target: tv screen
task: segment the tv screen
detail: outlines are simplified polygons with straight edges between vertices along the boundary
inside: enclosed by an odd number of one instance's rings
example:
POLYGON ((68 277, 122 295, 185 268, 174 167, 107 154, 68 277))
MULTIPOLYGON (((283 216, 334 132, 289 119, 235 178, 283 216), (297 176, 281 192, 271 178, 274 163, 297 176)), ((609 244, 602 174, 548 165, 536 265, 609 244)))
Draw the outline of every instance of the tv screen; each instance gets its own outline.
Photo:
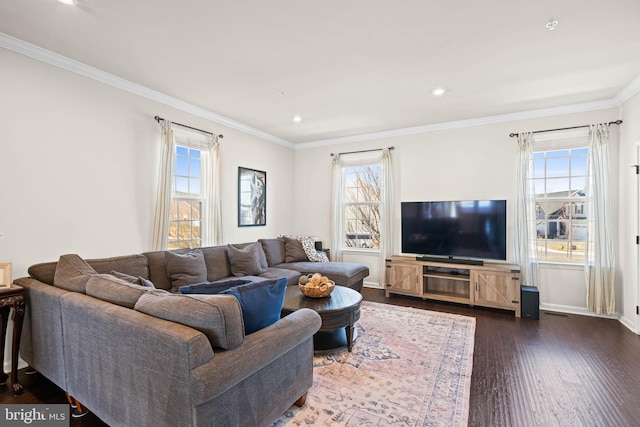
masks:
POLYGON ((429 255, 447 257, 474 258, 492 260, 506 260, 506 200, 475 200, 471 201, 439 201, 401 202, 402 252, 406 254, 429 255))

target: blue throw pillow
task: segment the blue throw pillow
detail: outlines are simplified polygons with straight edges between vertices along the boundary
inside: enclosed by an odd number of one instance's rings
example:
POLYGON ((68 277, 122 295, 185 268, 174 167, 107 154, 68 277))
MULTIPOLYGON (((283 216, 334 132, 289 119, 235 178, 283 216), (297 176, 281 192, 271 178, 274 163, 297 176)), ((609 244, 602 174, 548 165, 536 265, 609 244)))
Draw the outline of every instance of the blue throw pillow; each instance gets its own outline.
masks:
POLYGON ((245 330, 245 335, 250 334, 279 321, 287 285, 287 278, 281 279, 274 279, 255 282, 234 287, 221 292, 223 294, 230 294, 235 296, 238 300, 241 306, 245 330))
POLYGON ((210 282, 205 282, 182 286, 179 289, 179 293, 186 294, 218 294, 227 289, 237 286, 249 283, 252 280, 232 278, 234 279, 226 279, 210 282))

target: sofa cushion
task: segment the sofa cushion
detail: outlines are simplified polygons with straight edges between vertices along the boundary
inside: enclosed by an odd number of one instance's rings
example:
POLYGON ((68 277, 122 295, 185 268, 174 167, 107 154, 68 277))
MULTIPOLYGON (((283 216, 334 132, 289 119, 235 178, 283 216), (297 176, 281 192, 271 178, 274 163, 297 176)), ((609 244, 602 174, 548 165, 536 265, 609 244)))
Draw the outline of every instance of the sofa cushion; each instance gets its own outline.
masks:
POLYGON ((288 278, 288 285, 297 285, 299 278, 301 275, 298 271, 283 268, 269 267, 262 273, 259 277, 266 280, 273 279, 288 278))
POLYGON ((261 247, 259 243, 255 242, 254 244, 239 247, 229 244, 228 247, 228 252, 231 271, 234 276, 239 277, 253 275, 259 275, 264 272, 265 268, 264 269, 260 262, 260 255, 261 247))
POLYGON ((207 278, 206 266, 202 252, 198 248, 184 254, 170 252, 166 252, 166 262, 167 272, 171 281, 172 288, 171 289, 172 292, 177 292, 179 287, 191 284, 204 282, 207 278))
POLYGON ((99 274, 90 277, 86 284, 86 294, 93 297, 110 303, 129 308, 133 308, 138 300, 145 292, 153 290, 155 288, 131 283, 110 274, 99 274))
POLYGON ((309 274, 317 272, 325 276, 334 281, 336 285, 351 287, 361 281, 369 275, 369 268, 365 265, 356 263, 334 262, 328 262, 320 263, 309 261, 301 262, 285 263, 277 266, 278 268, 294 270, 302 274, 309 274))
POLYGON ((183 286, 179 288, 179 293, 186 294, 217 294, 232 287, 252 282, 251 280, 236 278, 230 278, 217 281, 194 284, 183 286))
POLYGON ((294 238, 285 236, 283 237, 285 244, 285 261, 286 263, 302 261, 309 261, 309 260, 300 241, 294 238))
POLYGON ((97 259, 86 259, 87 263, 97 272, 107 274, 114 270, 132 275, 138 277, 149 278, 148 263, 147 259, 145 256, 139 254, 119 256, 97 259))
POLYGON ((162 290, 155 290, 144 293, 135 304, 134 309, 149 315, 182 324, 193 328, 205 334, 213 347, 229 350, 236 348, 241 345, 244 339, 244 334, 241 309, 238 300, 229 295, 190 295, 172 294, 162 290))
POLYGON ((283 239, 279 238, 273 239, 259 239, 266 257, 268 267, 272 267, 285 262, 285 244, 283 239))
POLYGON ((238 300, 242 309, 242 315, 244 322, 244 328, 246 336, 278 321, 280 317, 287 284, 287 279, 283 278, 250 283, 231 288, 220 293, 234 295, 238 300))
POLYGON ((60 256, 55 272, 53 282, 54 286, 64 289, 77 292, 86 293, 86 284, 90 277, 98 274, 86 261, 76 254, 68 254, 60 256))

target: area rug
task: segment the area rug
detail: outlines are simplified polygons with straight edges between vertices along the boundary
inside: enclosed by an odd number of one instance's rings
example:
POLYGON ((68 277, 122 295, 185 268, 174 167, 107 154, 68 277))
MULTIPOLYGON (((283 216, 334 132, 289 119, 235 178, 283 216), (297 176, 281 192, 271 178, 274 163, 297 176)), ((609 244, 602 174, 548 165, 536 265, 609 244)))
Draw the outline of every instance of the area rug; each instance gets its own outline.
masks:
POLYGON ((468 425, 469 400, 476 318, 364 301, 361 310, 361 317, 357 325, 358 337, 350 354, 346 349, 314 357, 314 382, 303 408, 293 407, 279 418, 271 427, 320 426, 463 426, 468 425))

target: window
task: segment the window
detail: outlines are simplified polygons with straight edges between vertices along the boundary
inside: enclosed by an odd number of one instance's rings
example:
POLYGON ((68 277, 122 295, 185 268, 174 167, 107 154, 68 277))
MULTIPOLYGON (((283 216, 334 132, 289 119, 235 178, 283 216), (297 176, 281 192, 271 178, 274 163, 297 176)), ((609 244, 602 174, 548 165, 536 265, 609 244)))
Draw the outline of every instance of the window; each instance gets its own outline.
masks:
POLYGON ((381 164, 371 164, 347 167, 343 168, 343 192, 344 244, 345 248, 380 249, 381 240, 381 197, 382 193, 381 182, 381 164))
POLYGON ((534 152, 533 160, 533 188, 535 189, 536 213, 537 252, 539 260, 566 262, 583 262, 585 257, 588 213, 585 209, 586 197, 585 191, 588 177, 587 166, 589 149, 585 147, 534 152))
POLYGON ((202 159, 201 151, 197 149, 176 145, 175 150, 175 159, 171 202, 167 245, 168 249, 195 247, 202 246, 201 214, 204 202, 202 175, 202 159))

